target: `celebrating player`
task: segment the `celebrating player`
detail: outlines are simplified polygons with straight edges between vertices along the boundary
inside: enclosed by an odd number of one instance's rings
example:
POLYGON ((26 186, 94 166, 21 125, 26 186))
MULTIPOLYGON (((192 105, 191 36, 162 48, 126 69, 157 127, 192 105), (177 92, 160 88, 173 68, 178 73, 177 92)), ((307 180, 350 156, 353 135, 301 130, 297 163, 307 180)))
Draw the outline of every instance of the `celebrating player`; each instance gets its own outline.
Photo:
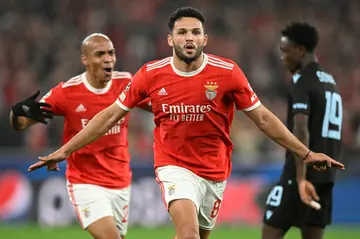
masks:
MULTIPOLYGON (((335 159, 339 159, 341 143, 342 109, 342 99, 338 91, 334 78, 317 63, 314 51, 318 41, 318 33, 314 27, 306 23, 292 23, 282 31, 281 44, 282 60, 287 68, 293 75, 293 80, 290 89, 288 100, 288 127, 298 139, 312 150, 324 152, 335 159)), ((332 191, 334 184, 334 170, 329 170, 325 172, 318 172, 307 168, 302 159, 287 151, 286 160, 281 178, 268 196, 262 233, 262 239, 277 239, 283 237, 291 226, 295 226, 301 229, 303 239, 322 239, 326 225, 331 224, 332 208, 332 191)))
POLYGON ((234 105, 248 115, 264 133, 281 145, 302 157, 306 163, 323 163, 343 168, 343 165, 322 154, 314 153, 296 139, 278 119, 262 105, 241 70, 233 61, 202 52, 209 38, 204 32, 205 17, 196 9, 187 7, 178 9, 171 15, 168 24, 169 28, 168 43, 173 49, 173 56, 146 64, 136 73, 129 88, 122 93, 114 104, 98 114, 86 127, 63 147, 31 166, 30 171, 62 160, 72 153, 97 139, 106 132, 139 102, 148 97, 152 100, 155 119, 154 141, 155 172, 163 194, 163 198, 176 229, 177 239, 208 238, 216 220, 220 208, 227 179, 231 170, 230 158, 233 146, 229 134, 234 112, 234 105))
MULTIPOLYGON (((73 154, 69 155, 66 173, 68 192, 77 214, 79 220, 83 228, 88 230, 95 239, 113 239, 124 238, 127 231, 127 217, 129 210, 131 175, 127 137, 128 117, 124 117, 115 122, 105 133, 104 137, 73 154)), ((96 114, 113 103, 130 82, 131 78, 131 73, 112 71, 116 62, 115 50, 111 41, 108 37, 102 34, 93 34, 84 39, 81 47, 82 55, 82 62, 86 68, 86 72, 54 87, 42 98, 41 103, 35 101, 38 94, 13 106, 10 118, 13 128, 18 130, 26 128, 38 122, 46 123, 46 118, 51 118, 53 113, 60 116, 64 116, 64 143, 68 142, 71 138, 84 128, 96 114), (51 111, 43 107, 51 107, 51 111)), ((55 164, 51 164, 49 170, 58 170, 55 164)), ((142 107, 150 111, 150 107, 145 102, 142 107)))

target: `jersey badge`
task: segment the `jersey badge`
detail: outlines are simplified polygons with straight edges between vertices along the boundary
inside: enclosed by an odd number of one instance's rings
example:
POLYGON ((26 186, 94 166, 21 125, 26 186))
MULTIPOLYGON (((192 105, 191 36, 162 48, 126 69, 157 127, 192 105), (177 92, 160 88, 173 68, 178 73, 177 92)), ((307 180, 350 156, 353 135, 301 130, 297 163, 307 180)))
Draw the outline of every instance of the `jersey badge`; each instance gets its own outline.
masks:
POLYGON ((208 100, 212 100, 216 97, 217 93, 216 89, 219 87, 216 82, 207 82, 207 84, 203 86, 206 88, 206 89, 205 93, 206 97, 208 100))

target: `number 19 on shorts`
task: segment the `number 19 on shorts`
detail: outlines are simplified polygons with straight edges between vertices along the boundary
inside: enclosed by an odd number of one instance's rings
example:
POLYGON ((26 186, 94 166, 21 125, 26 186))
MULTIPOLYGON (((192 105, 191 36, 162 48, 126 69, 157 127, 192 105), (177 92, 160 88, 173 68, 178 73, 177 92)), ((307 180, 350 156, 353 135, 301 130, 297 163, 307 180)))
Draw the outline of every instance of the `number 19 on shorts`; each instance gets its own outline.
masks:
POLYGON ((280 205, 283 193, 283 187, 278 185, 271 190, 271 191, 267 199, 266 204, 274 207, 278 207, 280 205))

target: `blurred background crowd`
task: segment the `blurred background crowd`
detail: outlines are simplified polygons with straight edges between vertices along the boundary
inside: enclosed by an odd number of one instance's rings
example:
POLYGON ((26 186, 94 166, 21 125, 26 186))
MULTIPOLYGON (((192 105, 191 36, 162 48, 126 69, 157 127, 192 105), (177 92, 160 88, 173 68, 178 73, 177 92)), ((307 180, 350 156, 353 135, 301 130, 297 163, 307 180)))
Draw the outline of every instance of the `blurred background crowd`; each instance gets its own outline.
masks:
MULTIPOLYGON (((209 43, 204 51, 235 60, 243 70, 263 103, 285 122, 287 89, 291 77, 281 65, 279 58, 279 42, 281 29, 292 20, 307 21, 317 27, 320 34, 320 40, 316 54, 322 65, 334 75, 343 98, 344 110, 343 137, 343 159, 348 165, 357 163, 353 159, 360 151, 360 131, 359 127, 360 115, 360 55, 357 48, 360 44, 360 1, 328 0, 217 0, 180 1, 152 0, 34 0, 28 1, 8 0, 0 2, 0 131, 2 135, 0 142, 1 147, 18 150, 20 146, 30 152, 41 152, 46 148, 59 146, 62 139, 62 119, 53 120, 48 128, 39 124, 24 132, 15 132, 10 129, 8 121, 8 114, 12 104, 31 95, 38 89, 44 94, 61 81, 65 81, 85 70, 80 61, 80 43, 89 33, 100 32, 108 35, 115 45, 117 57, 117 70, 135 73, 142 65, 148 61, 169 56, 172 52, 166 41, 168 17, 176 7, 190 5, 201 9, 207 17, 206 31, 209 35, 209 43)), ((242 112, 237 112, 232 129, 232 138, 235 145, 233 161, 246 165, 253 165, 265 161, 270 162, 283 160, 283 149, 273 143, 258 131, 242 112)), ((129 138, 133 160, 152 160, 152 145, 153 115, 133 110, 129 138)))

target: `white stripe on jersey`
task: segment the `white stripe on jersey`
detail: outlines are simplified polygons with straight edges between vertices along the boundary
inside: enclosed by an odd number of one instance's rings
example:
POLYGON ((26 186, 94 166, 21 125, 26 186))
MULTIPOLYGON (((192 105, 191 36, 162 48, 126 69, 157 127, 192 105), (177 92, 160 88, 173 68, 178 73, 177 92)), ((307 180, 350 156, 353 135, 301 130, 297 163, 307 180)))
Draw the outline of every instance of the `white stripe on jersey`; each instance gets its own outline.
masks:
POLYGON ((156 65, 161 64, 171 59, 171 57, 166 57, 168 58, 165 58, 161 60, 159 60, 153 63, 147 65, 147 67, 150 67, 156 65))
POLYGON ((234 64, 227 62, 224 61, 218 58, 212 56, 208 56, 208 59, 211 60, 216 63, 225 65, 231 67, 235 66, 234 65, 234 64))
POLYGON ((155 69, 164 67, 165 66, 170 64, 170 61, 169 61, 167 62, 166 62, 160 65, 156 65, 152 67, 147 67, 146 71, 150 71, 155 69))
POLYGON ((127 78, 131 79, 132 77, 131 73, 127 72, 123 72, 115 71, 112 73, 112 78, 115 79, 127 78))
POLYGON ((62 88, 65 88, 71 86, 78 85, 82 83, 82 79, 81 75, 77 75, 79 76, 76 76, 72 78, 66 82, 62 85, 62 88))
POLYGON ((213 66, 226 69, 231 70, 234 68, 232 67, 231 67, 219 64, 220 63, 215 63, 209 59, 208 62, 208 64, 213 66))
POLYGON ((122 109, 126 111, 130 111, 131 109, 122 104, 120 100, 118 99, 117 98, 116 103, 116 104, 122 109))
POLYGON ((260 106, 261 104, 260 99, 258 102, 247 108, 241 109, 244 111, 248 112, 253 110, 260 106))

